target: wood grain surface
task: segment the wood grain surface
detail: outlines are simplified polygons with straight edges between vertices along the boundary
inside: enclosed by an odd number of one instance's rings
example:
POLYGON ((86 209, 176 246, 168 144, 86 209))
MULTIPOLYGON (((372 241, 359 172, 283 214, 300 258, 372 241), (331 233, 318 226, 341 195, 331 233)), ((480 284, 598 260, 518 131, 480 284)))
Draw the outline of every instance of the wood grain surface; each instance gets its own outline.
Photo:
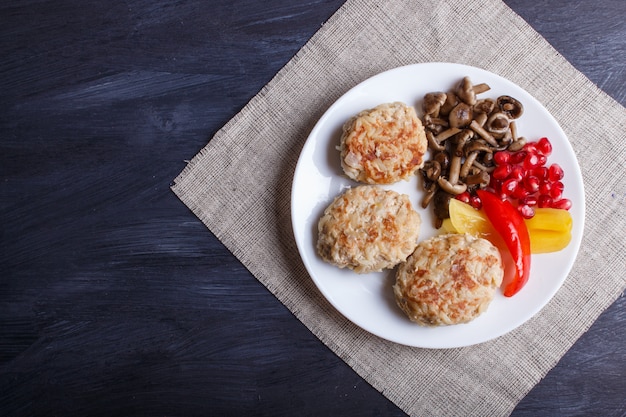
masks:
MULTIPOLYGON (((17 0, 0 5, 0 207, 2 239, 0 257, 0 415, 102 415, 403 416, 403 412, 359 377, 316 338, 240 264, 170 191, 170 182, 217 131, 252 98, 342 4, 342 0, 313 0, 301 3, 284 0, 140 1, 17 0)), ((626 300, 619 298, 515 409, 513 416, 626 416, 626 300)), ((626 2, 619 0, 592 2, 580 0, 506 0, 507 4, 548 40, 564 57, 622 105, 626 105, 626 2)))

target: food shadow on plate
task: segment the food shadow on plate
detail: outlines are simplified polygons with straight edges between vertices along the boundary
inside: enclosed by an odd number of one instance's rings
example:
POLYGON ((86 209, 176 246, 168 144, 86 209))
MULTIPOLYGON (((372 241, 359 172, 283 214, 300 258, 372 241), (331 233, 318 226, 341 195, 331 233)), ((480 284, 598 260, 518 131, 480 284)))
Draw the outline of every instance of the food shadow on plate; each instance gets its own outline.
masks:
POLYGON ((398 306, 396 302, 393 287, 396 281, 396 276, 397 266, 392 269, 386 270, 384 271, 383 284, 381 287, 381 297, 384 301, 387 308, 388 307, 390 312, 400 320, 408 320, 407 316, 406 316, 398 306))

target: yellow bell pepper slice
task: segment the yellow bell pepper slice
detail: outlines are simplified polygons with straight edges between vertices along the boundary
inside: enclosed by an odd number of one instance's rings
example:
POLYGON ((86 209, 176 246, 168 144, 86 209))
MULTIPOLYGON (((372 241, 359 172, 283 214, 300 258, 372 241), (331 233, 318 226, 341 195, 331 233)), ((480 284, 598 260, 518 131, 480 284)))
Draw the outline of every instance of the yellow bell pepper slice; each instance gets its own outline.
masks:
POLYGON ((571 232, 573 221, 570 212, 566 210, 550 208, 537 208, 535 211, 535 215, 530 219, 526 220, 527 227, 538 230, 546 230, 558 232, 571 232))
POLYGON ((571 240, 571 233, 568 231, 554 231, 538 229, 533 229, 529 233, 531 248, 531 253, 535 254, 555 252, 562 250, 568 245, 571 240))

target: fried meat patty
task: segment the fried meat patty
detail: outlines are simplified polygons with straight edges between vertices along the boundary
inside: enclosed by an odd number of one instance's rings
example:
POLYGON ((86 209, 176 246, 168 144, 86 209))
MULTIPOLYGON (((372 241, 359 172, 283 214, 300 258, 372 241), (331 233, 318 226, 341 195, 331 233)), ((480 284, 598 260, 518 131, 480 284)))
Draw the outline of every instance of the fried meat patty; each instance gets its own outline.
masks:
POLYGON ((450 234, 433 237, 420 243, 407 261, 399 266, 396 275, 396 282, 393 288, 397 305, 401 308, 411 321, 424 326, 450 325, 469 322, 485 311, 491 302, 497 289, 501 285, 504 271, 501 256, 496 247, 487 240, 466 234, 450 234))
POLYGON ((344 124, 340 145, 341 165, 346 175, 350 178, 361 183, 376 184, 389 184, 408 179, 423 165, 427 144, 424 128, 413 107, 400 102, 382 104, 372 109, 362 111, 344 124))
POLYGON ((317 250, 322 259, 341 268, 349 268, 358 273, 367 273, 393 267, 406 259, 414 250, 417 245, 421 220, 419 214, 413 207, 407 195, 369 185, 362 185, 350 189, 336 198, 326 209, 318 224, 318 235, 317 250))

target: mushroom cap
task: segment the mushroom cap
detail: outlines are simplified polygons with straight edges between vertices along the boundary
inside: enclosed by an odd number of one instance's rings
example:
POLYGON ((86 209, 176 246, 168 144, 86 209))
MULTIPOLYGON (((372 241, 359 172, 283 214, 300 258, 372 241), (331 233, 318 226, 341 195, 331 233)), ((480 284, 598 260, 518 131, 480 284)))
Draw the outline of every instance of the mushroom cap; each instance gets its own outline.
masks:
POLYGON ((425 95, 422 107, 425 114, 428 115, 438 115, 439 111, 441 107, 445 102, 447 97, 446 93, 440 92, 432 92, 434 93, 429 93, 425 95))
POLYGON ((510 122, 508 115, 503 112, 497 112, 490 115, 485 125, 486 130, 492 133, 496 134, 503 135, 509 130, 509 126, 510 122))
POLYGON ((449 117, 450 127, 454 127, 458 128, 460 127, 464 127, 470 124, 473 118, 473 111, 471 106, 463 102, 461 102, 454 107, 450 113, 449 117))
POLYGON ((490 98, 487 98, 483 99, 477 100, 474 106, 474 112, 478 113, 482 113, 489 114, 492 112, 495 107, 495 103, 496 104, 494 100, 490 98))
POLYGON ((482 186, 485 186, 489 184, 490 178, 490 174, 482 170, 477 173, 469 176, 465 179, 465 183, 468 185, 473 185, 478 184, 482 186))
POLYGON ((466 156, 473 152, 481 152, 492 153, 494 149, 482 141, 478 140, 476 140, 467 143, 464 148, 464 153, 466 156))
POLYGON ((456 93, 460 100, 469 105, 474 105, 476 102, 476 96, 475 92, 473 88, 473 84, 468 76, 465 76, 461 81, 458 86, 456 93))
POLYGON ((512 97, 507 95, 502 96, 498 97, 496 103, 500 110, 504 113, 511 119, 516 119, 522 116, 524 110, 522 105, 519 101, 512 97))
POLYGON ((459 100, 454 91, 449 91, 446 95, 446 99, 443 105, 441 106, 440 111, 440 115, 447 116, 452 110, 459 102, 459 100))
POLYGON ((432 181, 437 181, 441 173, 441 165, 436 160, 430 160, 425 163, 423 168, 420 170, 425 174, 426 178, 432 181))

